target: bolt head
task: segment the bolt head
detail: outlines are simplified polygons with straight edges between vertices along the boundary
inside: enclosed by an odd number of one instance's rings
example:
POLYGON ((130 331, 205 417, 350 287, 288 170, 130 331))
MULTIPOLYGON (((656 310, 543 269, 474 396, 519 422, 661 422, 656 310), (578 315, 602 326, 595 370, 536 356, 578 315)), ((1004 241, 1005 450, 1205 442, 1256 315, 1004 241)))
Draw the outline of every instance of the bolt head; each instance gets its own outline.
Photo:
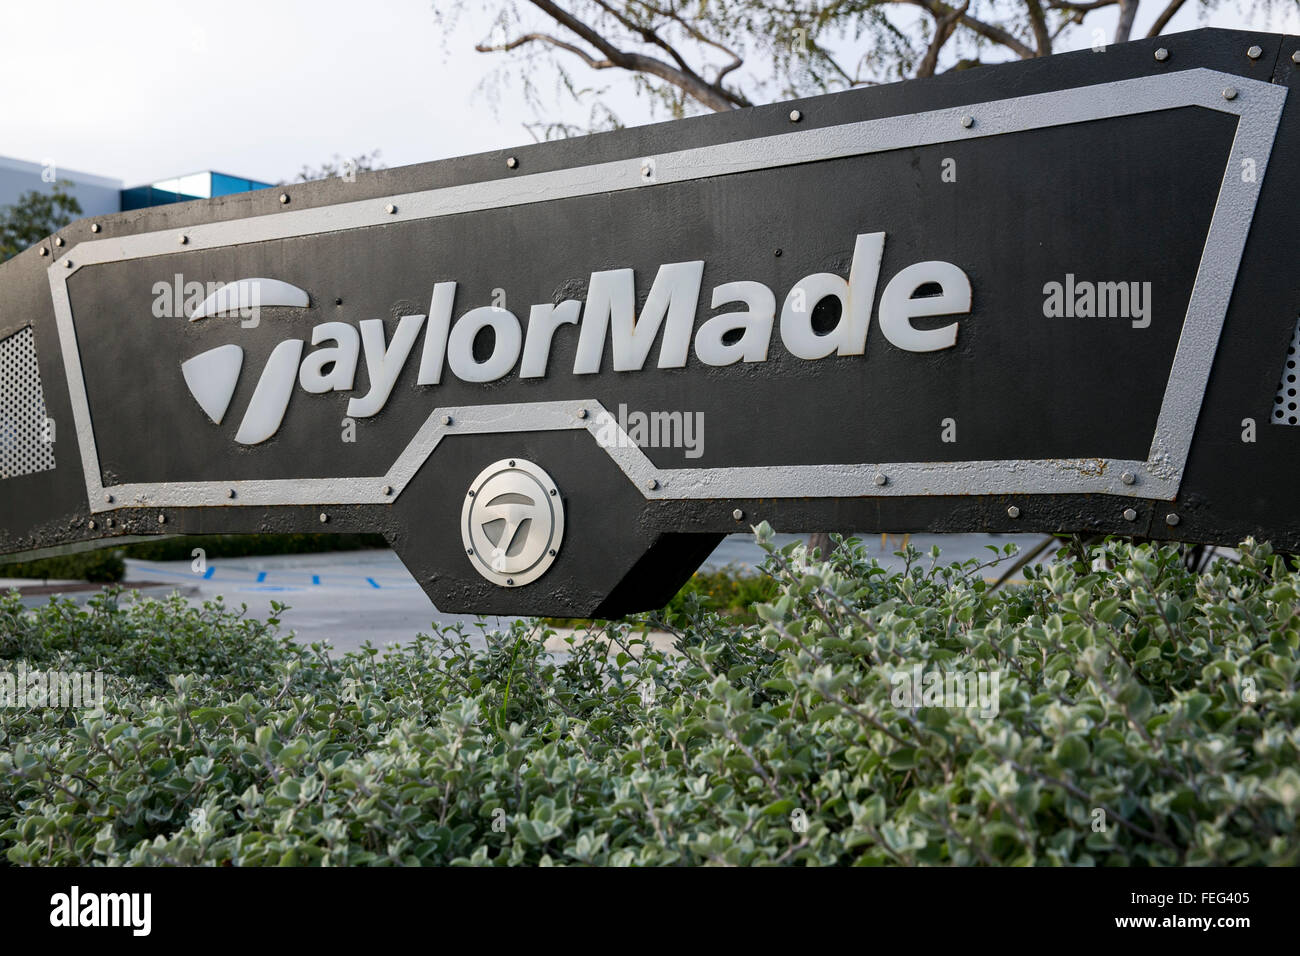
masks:
POLYGON ((968 115, 963 115, 960 120, 961 126, 968 129, 974 125, 974 120, 972 116, 968 115))
POLYGON ((737 509, 733 511, 733 518, 738 521, 744 519, 744 513, 742 509, 737 509))
POLYGON ((392 486, 386 485, 382 487, 381 492, 384 496, 391 496, 393 492, 392 486))
POLYGON ((452 416, 448 415, 444 415, 441 422, 445 425, 450 425, 454 422, 452 416))
POLYGON ((1263 51, 1261 47, 1257 45, 1252 45, 1246 52, 1247 57, 1253 60, 1259 59, 1262 55, 1263 51))
POLYGON ((1296 50, 1291 56, 1292 63, 1300 64, 1300 50, 1296 50))
POLYGON ((797 110, 791 110, 789 114, 789 120, 793 123, 797 123, 801 121, 802 117, 801 111, 797 110))
POLYGON ((106 494, 102 497, 105 503, 113 503, 115 497, 111 494, 106 494))
POLYGON ((508 578, 506 583, 510 586, 514 586, 514 581, 512 578, 508 578))
POLYGON ((389 214, 395 214, 397 210, 395 204, 390 203, 385 206, 385 211, 389 214))
POLYGON ((1007 508, 1007 513, 1009 517, 1014 519, 1020 517, 1021 511, 1018 506, 1013 505, 1007 508))
POLYGON ((887 476, 882 473, 876 473, 873 479, 875 485, 882 487, 886 485, 888 481, 887 476))
POLYGON ((1127 521, 1135 521, 1137 517, 1137 513, 1133 508, 1124 509, 1123 518, 1127 521))
POLYGON ((57 247, 61 247, 65 245, 65 241, 63 237, 59 236, 54 239, 54 242, 57 247))
POLYGON ((1224 89, 1222 94, 1224 99, 1229 101, 1234 100, 1238 94, 1237 88, 1231 86, 1224 89))
POLYGON ((1176 513, 1168 513, 1165 519, 1168 526, 1177 526, 1181 520, 1180 516, 1176 513))
POLYGON ((516 157, 510 157, 506 159, 506 164, 509 169, 514 169, 518 167, 518 161, 516 157))
POLYGON ((229 499, 233 499, 236 497, 236 493, 235 489, 231 488, 227 490, 226 497, 229 499))
POLYGON ((329 518, 326 513, 321 513, 319 516, 319 522, 323 524, 328 522, 329 518))
POLYGON ((96 529, 96 523, 93 519, 88 521, 88 527, 91 531, 96 529))
POLYGON ((1169 53, 1167 49, 1162 47, 1154 51, 1154 58, 1161 63, 1168 59, 1169 53))
POLYGON ((157 517, 157 522, 160 524, 165 524, 167 519, 165 514, 159 514, 157 517))
POLYGON ((50 254, 48 248, 42 246, 39 251, 39 255, 43 257, 48 257, 50 254))
POLYGON ((279 200, 280 204, 288 204, 290 201, 290 196, 286 193, 280 193, 279 200))
POLYGON ((102 226, 98 223, 93 223, 90 228, 92 233, 100 233, 102 226))
POLYGON ((69 259, 64 259, 64 267, 67 269, 71 269, 73 266, 73 262, 69 259))
POLYGON ((660 486, 657 480, 653 478, 646 481, 646 487, 650 490, 655 490, 660 486))
POLYGON ((577 418, 582 419, 586 419, 588 415, 588 411, 584 408, 580 408, 576 414, 577 418))
POLYGON ((188 236, 184 235, 180 235, 178 238, 178 243, 181 245, 186 245, 189 241, 188 236))
POLYGON ((1136 476, 1131 472, 1124 472, 1121 477, 1122 482, 1126 485, 1133 485, 1136 480, 1136 476))

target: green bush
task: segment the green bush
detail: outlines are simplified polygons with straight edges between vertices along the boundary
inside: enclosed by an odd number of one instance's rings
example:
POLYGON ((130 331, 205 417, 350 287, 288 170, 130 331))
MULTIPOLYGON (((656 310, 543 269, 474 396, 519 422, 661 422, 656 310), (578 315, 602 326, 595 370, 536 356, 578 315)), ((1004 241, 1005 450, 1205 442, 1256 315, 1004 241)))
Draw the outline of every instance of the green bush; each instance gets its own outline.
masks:
POLYGON ((0 578, 27 578, 49 580, 79 580, 100 583, 120 582, 126 571, 121 550, 103 549, 58 556, 27 562, 0 565, 0 578))
POLYGON ((11 598, 0 604, 0 657, 50 669, 101 668, 110 673, 103 713, 0 709, 0 848, 13 864, 677 864, 1293 864, 1300 862, 1297 677, 1300 673, 1300 576, 1264 545, 1245 543, 1238 563, 1221 561, 1200 576, 1186 571, 1176 550, 1110 543, 1089 555, 1112 569, 1062 563, 1029 571, 1026 585, 991 591, 974 562, 948 567, 910 552, 905 573, 888 573, 853 543, 811 567, 801 545, 771 554, 768 567, 778 590, 750 627, 711 613, 657 621, 678 633, 678 654, 660 653, 634 636, 643 621, 609 625, 599 641, 571 641, 567 655, 547 656, 538 628, 522 621, 476 652, 458 626, 386 655, 373 648, 338 658, 275 636, 277 621, 251 622, 216 603, 195 610, 178 601, 120 605, 109 595, 82 609, 58 603, 25 614, 11 598), (914 669, 999 676, 996 714, 898 701, 899 677, 914 669))

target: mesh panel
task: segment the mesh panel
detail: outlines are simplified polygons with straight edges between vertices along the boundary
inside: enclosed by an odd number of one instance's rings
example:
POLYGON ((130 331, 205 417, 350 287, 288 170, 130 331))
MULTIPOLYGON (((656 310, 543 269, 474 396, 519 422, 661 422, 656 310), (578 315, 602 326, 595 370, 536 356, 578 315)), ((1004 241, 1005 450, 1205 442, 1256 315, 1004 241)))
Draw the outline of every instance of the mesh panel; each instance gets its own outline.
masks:
POLYGON ((1300 417, 1297 379, 1300 372, 1296 365, 1300 360, 1300 318, 1297 323, 1288 351, 1272 414, 1272 423, 1295 425, 1300 424, 1300 417))
POLYGON ((32 330, 30 326, 0 340, 0 480, 54 469, 53 439, 53 423, 48 425, 32 330))

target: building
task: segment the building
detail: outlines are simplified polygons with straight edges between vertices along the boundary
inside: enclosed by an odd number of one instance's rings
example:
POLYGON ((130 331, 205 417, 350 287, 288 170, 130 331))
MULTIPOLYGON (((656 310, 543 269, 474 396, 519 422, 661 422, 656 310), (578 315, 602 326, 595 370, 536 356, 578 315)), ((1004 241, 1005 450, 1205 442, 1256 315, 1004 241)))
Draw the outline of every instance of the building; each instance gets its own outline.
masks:
POLYGON ((83 217, 100 216, 123 211, 268 188, 273 184, 213 171, 201 172, 125 189, 121 180, 70 169, 4 157, 0 157, 0 208, 16 204, 24 193, 35 191, 52 192, 56 183, 70 184, 66 190, 81 203, 83 217))

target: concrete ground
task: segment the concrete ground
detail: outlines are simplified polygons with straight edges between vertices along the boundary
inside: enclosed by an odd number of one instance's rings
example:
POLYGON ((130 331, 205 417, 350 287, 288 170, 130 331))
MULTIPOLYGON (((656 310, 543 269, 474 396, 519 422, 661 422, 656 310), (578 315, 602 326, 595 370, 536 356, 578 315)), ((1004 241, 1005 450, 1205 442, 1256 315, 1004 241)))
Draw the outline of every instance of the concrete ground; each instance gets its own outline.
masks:
MULTIPOLYGON (((338 653, 358 648, 367 640, 378 646, 408 642, 419 632, 429 633, 431 623, 466 622, 468 633, 480 640, 476 616, 440 613, 390 550, 377 550, 316 554, 212 559, 201 574, 194 571, 188 561, 159 562, 128 560, 127 582, 163 582, 183 589, 192 602, 223 596, 228 606, 246 605, 251 616, 268 617, 273 600, 290 606, 282 615, 283 627, 305 643, 328 641, 338 653)), ((993 557, 985 545, 1013 542, 1026 551, 1042 540, 1040 535, 916 535, 910 542, 923 553, 938 543, 945 562, 978 557, 982 562, 993 557)), ((726 537, 706 564, 715 568, 730 565, 751 569, 762 562, 763 554, 749 533, 726 537)), ((863 538, 884 566, 901 567, 903 562, 892 554, 901 547, 901 539, 893 536, 883 548, 879 534, 863 538)), ((507 627, 509 619, 487 618, 488 628, 507 627)), ((778 545, 803 538, 792 535, 778 535, 778 545)), ((564 645, 557 639, 555 651, 564 645)))

